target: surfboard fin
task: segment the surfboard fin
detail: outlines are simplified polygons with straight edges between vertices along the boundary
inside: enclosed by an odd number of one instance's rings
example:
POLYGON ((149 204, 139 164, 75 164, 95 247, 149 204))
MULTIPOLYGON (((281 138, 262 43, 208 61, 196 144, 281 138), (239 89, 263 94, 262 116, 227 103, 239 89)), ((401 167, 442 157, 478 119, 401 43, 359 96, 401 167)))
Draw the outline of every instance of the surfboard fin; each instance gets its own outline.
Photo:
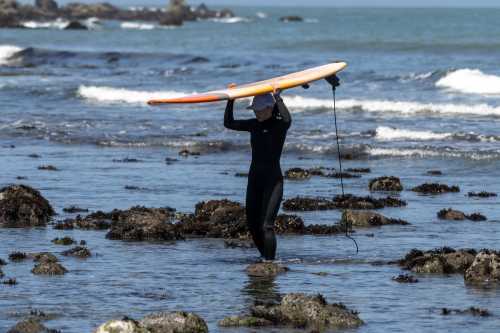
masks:
POLYGON ((305 84, 303 84, 302 87, 304 89, 309 89, 310 87, 311 86, 307 83, 305 84))

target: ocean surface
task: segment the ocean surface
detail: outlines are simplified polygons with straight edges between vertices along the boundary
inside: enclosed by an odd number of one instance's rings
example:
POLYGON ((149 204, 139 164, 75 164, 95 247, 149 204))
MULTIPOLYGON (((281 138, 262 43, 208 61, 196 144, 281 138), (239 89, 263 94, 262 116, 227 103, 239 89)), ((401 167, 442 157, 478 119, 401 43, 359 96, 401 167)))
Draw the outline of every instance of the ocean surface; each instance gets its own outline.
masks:
MULTIPOLYGON (((39 189, 59 213, 55 221, 74 216, 61 211, 69 205, 106 211, 140 205, 152 207, 168 206, 190 213, 198 201, 224 198, 244 202, 246 180, 233 174, 247 171, 250 160, 249 134, 228 131, 222 126, 224 103, 150 108, 144 102, 153 97, 172 97, 268 78, 341 59, 349 63, 348 69, 339 75, 342 83, 336 92, 342 151, 352 156, 343 167, 370 167, 373 173, 345 180, 346 192, 368 196, 368 180, 382 175, 400 176, 405 190, 398 195, 409 203, 406 208, 386 208, 380 213, 409 221, 411 225, 357 231, 354 236, 361 247, 357 256, 352 242, 341 235, 328 237, 298 236, 279 237, 278 258, 292 270, 265 285, 249 278, 243 269, 258 258, 255 249, 225 249, 222 240, 193 240, 170 243, 132 243, 105 240, 105 231, 59 231, 48 228, 27 230, 0 229, 0 258, 6 259, 10 251, 50 251, 58 253, 66 248, 50 244, 52 238, 66 236, 86 240, 94 256, 87 260, 61 259, 70 272, 62 277, 44 278, 30 274, 31 263, 10 264, 2 268, 7 277, 17 277, 18 286, 0 286, 0 333, 5 331, 33 308, 58 315, 45 325, 71 333, 89 332, 107 320, 127 315, 137 319, 154 311, 186 310, 196 312, 206 320, 212 332, 245 332, 254 330, 217 328, 217 320, 245 311, 255 300, 289 292, 323 293, 329 302, 341 302, 358 311, 366 324, 356 332, 498 332, 500 321, 500 290, 465 287, 462 276, 420 276, 418 284, 402 285, 390 280, 402 272, 397 266, 373 265, 376 261, 401 259, 412 247, 424 250, 443 246, 499 249, 500 225, 499 198, 473 199, 466 196, 469 191, 500 192, 500 9, 421 9, 257 8, 234 8, 237 18, 188 23, 179 28, 165 28, 149 22, 101 22, 88 31, 62 31, 62 23, 25 22, 28 27, 45 29, 0 30, 0 186, 21 182, 39 189), (449 207, 487 215, 487 222, 453 222, 437 220, 436 212, 449 207), (436 196, 419 195, 408 190, 427 181, 461 186, 461 193, 436 196), (472 306, 488 308, 493 316, 484 318, 465 315, 441 316, 441 307, 464 309, 472 306), (303 23, 281 23, 278 17, 297 14, 306 18, 303 23), (201 152, 200 157, 178 157, 178 151, 185 148, 201 152), (56 165, 58 172, 40 171, 38 165, 56 165), (113 163, 113 159, 136 158, 140 163, 113 163), (428 176, 428 170, 442 170, 442 177, 428 176), (167 166, 165 158, 178 158, 177 162, 167 166)), ((337 167, 331 90, 327 82, 316 82, 307 90, 299 88, 282 93, 294 117, 282 159, 283 168, 316 166, 337 167)), ((332 196, 341 193, 338 179, 314 178, 306 182, 285 182, 285 198, 304 196, 332 196)), ((306 224, 335 224, 341 211, 301 213, 306 224)), ((236 117, 252 117, 240 101, 236 117)))

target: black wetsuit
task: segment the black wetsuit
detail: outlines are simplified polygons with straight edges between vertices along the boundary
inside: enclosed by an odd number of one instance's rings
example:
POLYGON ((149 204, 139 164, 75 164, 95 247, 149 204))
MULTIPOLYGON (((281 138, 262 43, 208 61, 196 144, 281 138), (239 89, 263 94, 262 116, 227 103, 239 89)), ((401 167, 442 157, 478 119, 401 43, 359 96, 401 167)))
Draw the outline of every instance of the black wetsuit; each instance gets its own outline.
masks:
POLYGON ((256 119, 242 120, 234 120, 233 112, 234 102, 229 100, 225 111, 224 126, 229 129, 240 131, 247 131, 251 133, 252 162, 250 167, 246 197, 246 213, 248 226, 254 241, 262 256, 268 260, 274 260, 276 252, 276 239, 274 231, 274 222, 280 206, 283 194, 283 178, 280 163, 281 155, 287 132, 291 124, 291 116, 280 96, 275 96, 276 102, 272 117, 266 121, 260 122, 256 119))

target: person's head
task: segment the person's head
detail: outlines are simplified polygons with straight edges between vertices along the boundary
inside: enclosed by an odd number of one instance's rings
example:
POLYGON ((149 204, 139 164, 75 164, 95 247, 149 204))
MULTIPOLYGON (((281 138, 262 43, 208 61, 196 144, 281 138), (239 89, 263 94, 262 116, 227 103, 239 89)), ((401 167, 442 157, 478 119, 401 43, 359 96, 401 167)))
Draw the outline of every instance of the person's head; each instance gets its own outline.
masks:
POLYGON ((248 109, 253 110, 258 121, 262 122, 271 118, 272 116, 275 103, 275 100, 272 94, 267 94, 259 95, 254 97, 252 102, 248 109))

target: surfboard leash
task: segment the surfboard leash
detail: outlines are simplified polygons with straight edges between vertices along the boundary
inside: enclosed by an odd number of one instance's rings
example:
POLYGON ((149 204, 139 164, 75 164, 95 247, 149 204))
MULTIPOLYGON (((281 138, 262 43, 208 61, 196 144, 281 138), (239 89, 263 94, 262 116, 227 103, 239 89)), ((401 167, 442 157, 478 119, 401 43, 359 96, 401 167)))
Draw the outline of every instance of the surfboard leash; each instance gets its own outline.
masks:
MULTIPOLYGON (((342 157, 340 147, 340 142, 338 128, 336 106, 336 87, 340 86, 340 82, 339 78, 335 75, 334 75, 326 79, 331 84, 332 88, 333 100, 333 105, 334 121, 336 138, 337 152, 338 153, 339 169, 342 197, 344 200, 345 194, 343 178, 342 157)), ((356 248, 356 254, 360 253, 359 252, 359 247, 356 240, 350 235, 352 230, 352 226, 346 219, 345 224, 345 235, 348 239, 352 240, 356 248)))

